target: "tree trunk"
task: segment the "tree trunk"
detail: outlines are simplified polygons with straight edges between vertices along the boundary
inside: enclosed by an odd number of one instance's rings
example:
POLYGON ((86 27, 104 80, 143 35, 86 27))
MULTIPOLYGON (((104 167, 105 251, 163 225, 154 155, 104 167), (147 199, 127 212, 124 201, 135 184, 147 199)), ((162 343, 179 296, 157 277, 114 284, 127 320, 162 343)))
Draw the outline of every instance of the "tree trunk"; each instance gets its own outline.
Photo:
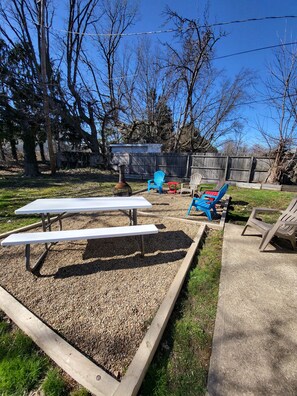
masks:
POLYGON ((18 156, 16 144, 16 140, 15 139, 11 139, 10 142, 12 156, 14 160, 18 163, 18 156))
POLYGON ((35 177, 39 175, 40 174, 36 157, 35 146, 35 139, 34 134, 30 131, 29 127, 26 132, 23 136, 24 161, 24 175, 28 177, 35 177))
POLYGON ((103 165, 104 169, 108 169, 108 164, 109 166, 108 160, 106 142, 106 130, 105 132, 106 124, 106 119, 104 119, 104 120, 101 127, 101 152, 103 160, 103 165))
POLYGON ((44 143, 43 142, 39 142, 39 146, 41 158, 41 161, 44 165, 46 162, 44 147, 44 143))
POLYGON ((276 184, 274 183, 279 183, 282 175, 283 163, 284 152, 282 148, 283 147, 279 147, 276 153, 275 159, 274 159, 269 171, 268 175, 265 181, 267 183, 276 184))
POLYGON ((4 162, 6 159, 5 154, 3 146, 3 143, 1 139, 0 144, 0 148, 1 158, 4 162))
POLYGON ((39 21, 40 25, 40 57, 41 75, 43 95, 43 106, 45 121, 45 127, 47 138, 49 158, 51 171, 51 175, 55 175, 56 171, 56 158, 53 141, 51 126, 50 113, 48 93, 47 69, 46 48, 48 44, 46 41, 46 30, 44 22, 45 16, 45 9, 46 5, 45 0, 37 1, 40 5, 39 21))

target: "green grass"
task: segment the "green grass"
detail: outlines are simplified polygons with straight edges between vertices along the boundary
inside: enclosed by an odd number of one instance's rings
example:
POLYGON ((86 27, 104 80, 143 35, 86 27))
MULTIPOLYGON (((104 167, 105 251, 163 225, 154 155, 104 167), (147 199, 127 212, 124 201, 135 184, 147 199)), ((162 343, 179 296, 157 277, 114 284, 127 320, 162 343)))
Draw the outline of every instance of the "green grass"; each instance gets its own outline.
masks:
POLYGON ((40 353, 34 345, 33 342, 20 331, 11 331, 10 326, 2 319, 0 322, 0 394, 4 396, 25 395, 31 390, 36 388, 46 371, 49 363, 46 357, 40 353))
MULTIPOLYGON (((0 177, 0 233, 2 233, 40 221, 40 216, 25 216, 15 215, 14 211, 35 199, 42 198, 66 197, 105 196, 112 195, 113 189, 118 179, 118 175, 109 175, 98 171, 88 172, 74 173, 68 172, 60 173, 53 177, 48 175, 44 175, 35 179, 30 179, 17 175, 7 177, 0 177)), ((146 183, 132 182, 128 181, 134 192, 146 187, 146 183)))
MULTIPOLYGON (((291 200, 296 194, 291 192, 274 191, 268 190, 264 190, 246 189, 234 187, 229 187, 228 194, 232 197, 230 207, 228 211, 228 216, 227 221, 232 223, 241 225, 245 224, 254 206, 255 207, 265 207, 279 209, 285 209, 291 200)), ((269 216, 264 220, 271 220, 275 219, 275 216, 269 216)))
POLYGON ((68 393, 65 383, 58 370, 58 369, 54 368, 56 369, 50 369, 47 374, 42 384, 42 389, 46 396, 66 396, 68 393))
MULTIPOLYGON (((251 212, 254 207, 259 207, 281 209, 285 209, 293 197, 296 193, 280 191, 241 188, 230 186, 227 193, 231 198, 231 203, 229 207, 227 221, 235 224, 244 225, 248 219, 251 212)), ((207 183, 202 189, 203 191, 210 190, 216 186, 207 183)), ((268 216, 266 220, 271 220, 275 219, 275 216, 268 216)))
POLYGON ((196 260, 185 284, 175 310, 171 317, 170 321, 159 347, 143 383, 140 394, 144 396, 174 396, 191 395, 196 396, 205 394, 206 388, 208 368, 218 295, 221 255, 222 231, 211 231, 207 237, 205 243, 196 260))
POLYGON ((87 396, 90 394, 83 388, 79 388, 71 391, 68 381, 57 368, 54 368, 47 357, 36 347, 32 340, 14 326, 10 325, 5 319, 4 315, 0 313, 0 396, 26 396, 32 391, 41 388, 45 396, 87 396))

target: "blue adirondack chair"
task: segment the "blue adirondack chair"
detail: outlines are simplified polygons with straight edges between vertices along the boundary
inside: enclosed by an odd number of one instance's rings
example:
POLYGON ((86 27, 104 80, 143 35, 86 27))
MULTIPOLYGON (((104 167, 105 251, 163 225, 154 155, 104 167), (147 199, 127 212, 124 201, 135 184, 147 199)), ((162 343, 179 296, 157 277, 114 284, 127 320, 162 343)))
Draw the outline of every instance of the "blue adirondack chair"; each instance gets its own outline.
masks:
POLYGON ((152 189, 157 189, 159 193, 163 193, 162 186, 165 181, 165 174, 164 172, 159 170, 154 173, 154 179, 148 180, 148 191, 150 191, 152 189))
POLYGON ((224 184, 224 185, 219 191, 217 196, 214 196, 210 194, 204 194, 199 198, 193 198, 188 210, 187 215, 188 216, 193 206, 195 207, 197 211, 202 211, 206 214, 207 218, 211 221, 212 219, 212 215, 211 210, 213 211, 214 215, 217 215, 216 209, 216 205, 221 199, 224 196, 228 189, 228 184, 224 184))

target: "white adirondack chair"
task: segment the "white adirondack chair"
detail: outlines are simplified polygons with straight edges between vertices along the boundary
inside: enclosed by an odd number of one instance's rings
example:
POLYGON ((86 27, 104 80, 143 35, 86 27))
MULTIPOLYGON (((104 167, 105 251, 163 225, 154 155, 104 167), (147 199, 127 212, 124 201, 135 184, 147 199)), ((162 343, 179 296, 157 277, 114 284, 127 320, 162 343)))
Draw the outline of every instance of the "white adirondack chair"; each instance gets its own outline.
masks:
POLYGON ((181 183, 180 195, 181 194, 184 192, 190 192, 192 198, 195 192, 198 188, 200 184, 202 179, 202 175, 198 173, 194 173, 191 175, 190 182, 188 183, 181 183))

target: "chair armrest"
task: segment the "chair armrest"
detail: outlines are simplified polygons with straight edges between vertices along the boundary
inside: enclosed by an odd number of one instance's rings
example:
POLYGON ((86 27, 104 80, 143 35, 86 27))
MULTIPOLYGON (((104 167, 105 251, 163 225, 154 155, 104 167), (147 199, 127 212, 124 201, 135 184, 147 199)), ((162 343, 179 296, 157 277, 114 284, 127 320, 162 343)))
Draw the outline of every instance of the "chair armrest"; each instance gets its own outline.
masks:
POLYGON ((201 200, 201 197, 193 197, 192 199, 192 203, 197 202, 195 201, 201 200))
POLYGON ((153 179, 149 180, 147 181, 149 182, 153 182, 153 179))
POLYGON ((209 201, 213 201, 218 197, 208 194, 204 194, 202 195, 198 198, 203 199, 209 201))

